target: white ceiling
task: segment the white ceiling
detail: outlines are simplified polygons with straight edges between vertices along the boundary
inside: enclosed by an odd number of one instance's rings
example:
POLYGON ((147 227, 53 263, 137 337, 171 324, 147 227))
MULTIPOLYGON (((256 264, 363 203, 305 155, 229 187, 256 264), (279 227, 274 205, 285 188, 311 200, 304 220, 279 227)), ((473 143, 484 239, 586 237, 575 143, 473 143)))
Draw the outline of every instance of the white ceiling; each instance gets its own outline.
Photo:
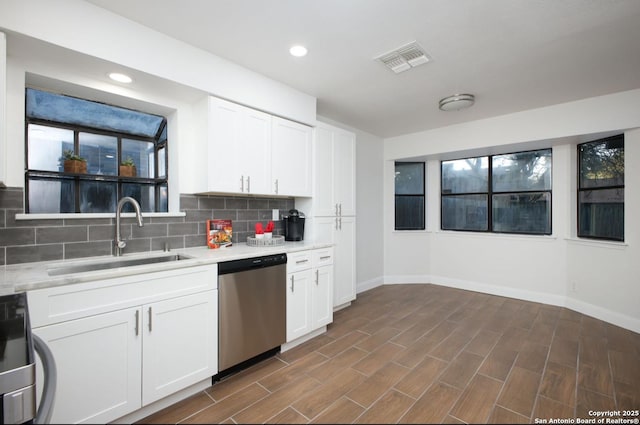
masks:
POLYGON ((389 137, 554 104, 621 91, 640 88, 640 0, 224 0, 85 0, 94 4, 277 80, 316 97, 318 114, 382 137, 389 137), (414 40, 418 42, 432 59, 430 63, 396 75, 372 58, 414 40), (457 93, 476 94, 476 104, 468 110, 445 112, 438 110, 438 99, 457 93), (289 46, 298 43, 308 46, 309 54, 303 58, 290 57, 289 46))

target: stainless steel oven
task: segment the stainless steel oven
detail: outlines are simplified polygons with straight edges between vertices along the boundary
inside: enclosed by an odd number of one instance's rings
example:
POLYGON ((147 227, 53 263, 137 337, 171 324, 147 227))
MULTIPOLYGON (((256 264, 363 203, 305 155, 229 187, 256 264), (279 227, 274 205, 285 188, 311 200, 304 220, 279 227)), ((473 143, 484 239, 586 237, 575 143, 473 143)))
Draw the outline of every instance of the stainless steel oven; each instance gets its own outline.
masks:
POLYGON ((31 333, 26 293, 14 293, 0 296, 0 424, 47 423, 51 415, 55 389, 56 376, 55 363, 51 353, 41 339, 31 333), (44 385, 39 407, 36 409, 36 352, 40 358, 43 366, 44 376, 44 385))
POLYGON ((0 391, 1 399, 0 408, 1 412, 0 423, 5 424, 27 423, 33 420, 36 414, 35 369, 35 355, 31 335, 26 296, 25 292, 0 296, 0 391))

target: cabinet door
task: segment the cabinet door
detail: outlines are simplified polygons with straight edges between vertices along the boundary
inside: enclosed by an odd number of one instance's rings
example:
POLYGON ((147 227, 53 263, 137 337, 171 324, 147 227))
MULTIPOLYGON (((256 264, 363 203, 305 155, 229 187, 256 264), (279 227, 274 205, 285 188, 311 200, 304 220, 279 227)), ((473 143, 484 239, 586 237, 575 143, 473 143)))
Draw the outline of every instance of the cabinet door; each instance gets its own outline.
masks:
MULTIPOLYGON (((32 331, 44 340, 52 352, 57 370, 57 383, 51 423, 107 423, 141 407, 141 348, 142 332, 140 320, 141 309, 136 308, 122 310, 37 328, 32 331)), ((42 380, 36 386, 42 388, 42 380)), ((38 361, 38 367, 41 375, 41 366, 38 361)))
POLYGON ((335 132, 333 144, 334 152, 334 202, 338 204, 338 215, 347 216, 355 216, 355 134, 348 132, 339 130, 335 132))
POLYGON ((231 192, 242 192, 245 182, 237 160, 242 152, 242 130, 245 112, 245 108, 239 105, 210 96, 209 101, 207 161, 208 191, 231 192))
POLYGON ((217 373, 217 344, 218 340, 217 313, 217 290, 194 294, 143 306, 143 366, 142 377, 143 387, 142 398, 143 406, 209 377, 217 373))
POLYGON ((272 137, 271 175, 273 187, 270 193, 279 195, 296 196, 311 196, 312 169, 311 165, 312 129, 307 126, 277 117, 272 117, 273 126, 272 137))
POLYGON ((335 271, 334 298, 334 307, 340 306, 353 300, 356 298, 355 263, 355 217, 338 217, 338 230, 334 230, 334 267, 335 271))
POLYGON ((313 270, 314 277, 314 281, 312 297, 312 330, 325 326, 333 321, 333 296, 334 274, 333 265, 318 267, 313 270))
POLYGON ((333 132, 329 129, 318 125, 314 130, 314 168, 315 172, 313 202, 316 216, 333 216, 337 214, 337 209, 334 200, 334 170, 333 147, 333 132))
POLYGON ((312 276, 311 269, 301 271, 287 274, 287 342, 291 341, 310 332, 311 330, 311 304, 312 276))
POLYGON ((243 185, 244 193, 259 194, 267 194, 271 193, 271 146, 272 116, 268 114, 248 108, 244 108, 243 117, 243 122, 240 142, 236 151, 236 163, 244 181, 243 185))

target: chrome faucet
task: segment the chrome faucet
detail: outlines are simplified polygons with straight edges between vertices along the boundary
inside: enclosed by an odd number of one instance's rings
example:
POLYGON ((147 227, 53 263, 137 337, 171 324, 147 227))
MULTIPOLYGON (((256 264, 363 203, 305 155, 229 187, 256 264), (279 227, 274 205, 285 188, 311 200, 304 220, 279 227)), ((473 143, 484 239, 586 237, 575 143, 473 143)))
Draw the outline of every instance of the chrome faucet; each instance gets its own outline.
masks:
POLYGON ((121 234, 120 221, 121 211, 125 203, 131 203, 134 207, 139 228, 143 226, 143 220, 141 211, 139 203, 135 199, 131 197, 122 197, 119 201, 117 205, 116 212, 116 218, 115 239, 114 246, 115 244, 114 256, 121 256, 122 250, 126 245, 126 241, 121 240, 121 234))

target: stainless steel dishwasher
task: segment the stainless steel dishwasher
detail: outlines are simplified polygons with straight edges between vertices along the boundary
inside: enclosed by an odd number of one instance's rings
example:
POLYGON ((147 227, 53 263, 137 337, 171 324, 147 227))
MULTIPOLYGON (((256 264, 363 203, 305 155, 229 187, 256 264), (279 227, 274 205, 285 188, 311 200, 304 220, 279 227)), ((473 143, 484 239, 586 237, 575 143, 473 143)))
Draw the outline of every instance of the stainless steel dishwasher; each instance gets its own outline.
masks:
POLYGON ((214 378, 215 381, 255 361, 279 351, 280 345, 286 342, 286 253, 222 262, 218 264, 219 326, 218 354, 219 372, 214 378))

